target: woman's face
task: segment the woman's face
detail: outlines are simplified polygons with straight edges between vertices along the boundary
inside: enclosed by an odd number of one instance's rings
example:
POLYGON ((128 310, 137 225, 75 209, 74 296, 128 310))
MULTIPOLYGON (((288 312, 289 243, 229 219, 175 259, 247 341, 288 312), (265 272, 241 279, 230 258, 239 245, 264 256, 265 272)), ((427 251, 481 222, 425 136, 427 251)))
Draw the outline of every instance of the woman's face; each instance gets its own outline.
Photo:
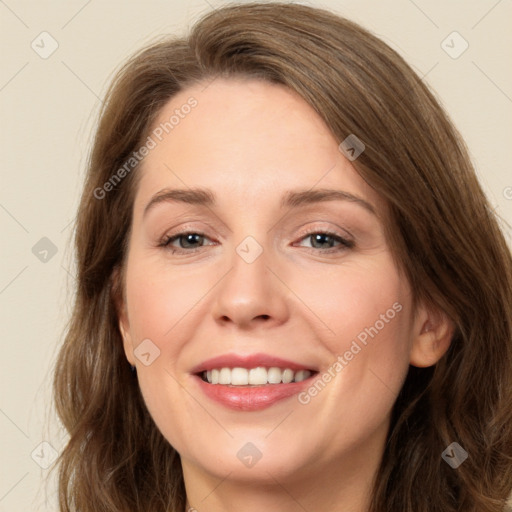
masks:
POLYGON ((374 468, 382 453, 392 407, 407 373, 412 345, 420 327, 412 309, 410 288, 394 263, 384 232, 384 203, 358 175, 325 124, 306 102, 284 87, 260 81, 219 79, 183 90, 160 111, 145 160, 135 200, 125 276, 125 302, 120 321, 128 360, 137 367, 137 376, 147 407, 160 431, 181 455, 185 476, 199 473, 213 477, 257 481, 297 479, 329 469, 333 479, 349 467, 352 475, 374 468), (214 383, 204 382, 203 370, 214 383))

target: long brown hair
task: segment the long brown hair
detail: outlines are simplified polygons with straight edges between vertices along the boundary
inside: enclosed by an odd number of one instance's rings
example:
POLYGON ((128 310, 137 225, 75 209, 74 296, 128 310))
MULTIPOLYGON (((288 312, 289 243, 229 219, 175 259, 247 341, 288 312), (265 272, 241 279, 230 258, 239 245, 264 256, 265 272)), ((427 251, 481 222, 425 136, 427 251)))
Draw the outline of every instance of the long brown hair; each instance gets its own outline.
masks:
POLYGON ((137 165, 114 184, 111 179, 145 140, 161 107, 179 91, 194 83, 235 76, 255 77, 289 86, 314 108, 340 142, 353 133, 365 144, 365 150, 353 164, 359 174, 386 200, 391 214, 387 230, 394 257, 410 283, 415 298, 445 312, 456 326, 450 349, 433 368, 411 368, 393 410, 390 432, 372 496, 371 512, 501 512, 512 489, 512 260, 502 232, 477 180, 463 141, 428 88, 396 52, 360 26, 322 9, 283 3, 254 3, 221 8, 200 19, 187 38, 167 38, 135 54, 117 74, 107 94, 90 157, 88 173, 78 213, 75 239, 78 274, 74 310, 55 370, 54 389, 56 410, 70 438, 59 459, 59 499, 61 512, 184 512, 185 492, 179 455, 157 429, 145 406, 136 380, 124 355, 115 306, 122 290, 114 286, 113 274, 123 267, 137 181, 137 165), (447 465, 441 454, 454 440, 470 455, 456 470, 447 465))

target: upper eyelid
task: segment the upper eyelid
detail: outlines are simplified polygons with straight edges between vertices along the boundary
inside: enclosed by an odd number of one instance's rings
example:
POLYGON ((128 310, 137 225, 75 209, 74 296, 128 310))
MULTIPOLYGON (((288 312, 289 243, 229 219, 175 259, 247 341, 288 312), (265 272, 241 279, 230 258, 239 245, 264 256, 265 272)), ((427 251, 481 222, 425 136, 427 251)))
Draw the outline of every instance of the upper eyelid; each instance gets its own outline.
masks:
MULTIPOLYGON (((208 233, 207 233, 209 229, 215 229, 208 225, 208 229, 201 228, 189 227, 186 224, 185 227, 180 228, 176 231, 170 230, 170 232, 163 235, 162 238, 170 238, 181 235, 192 234, 198 234, 209 237, 208 233)), ((305 234, 320 232, 329 232, 332 234, 339 236, 344 236, 341 234, 335 231, 342 231, 347 237, 352 237, 352 234, 347 230, 339 226, 333 227, 316 227, 312 226, 307 228, 305 234)), ((317 222, 327 222, 322 220, 315 221, 310 221, 299 226, 297 230, 302 230, 302 227, 307 224, 317 222)))
MULTIPOLYGON (((307 202, 302 205, 293 205, 293 208, 280 217, 277 222, 273 222, 267 233, 271 231, 283 229, 283 225, 288 224, 290 218, 296 218, 297 216, 324 215, 330 217, 333 212, 327 209, 331 203, 350 204, 356 204, 363 207, 362 210, 372 214, 376 220, 380 219, 380 214, 375 210, 371 204, 364 201, 358 201, 356 196, 342 192, 343 196, 347 195, 349 198, 344 201, 327 201, 307 202), (293 209, 299 209, 294 214, 293 209), (366 206, 364 208, 363 202, 366 206)), ((217 230, 225 236, 234 233, 229 225, 216 214, 210 207, 203 205, 191 203, 185 203, 192 209, 180 216, 185 218, 189 216, 197 217, 189 222, 197 221, 206 223, 212 229, 217 230), (212 220, 216 227, 212 227, 209 220, 212 220), (203 209, 207 207, 208 213, 203 209), (215 219, 210 219, 212 214, 215 219)), ((165 204, 169 201, 164 200, 155 202, 148 210, 148 211, 161 202, 165 204)), ((354 214, 351 209, 348 217, 352 218, 354 214)), ((324 222, 324 219, 317 219, 318 222, 324 222)), ((327 191, 336 193, 340 191, 327 191)), ((173 200, 168 202, 173 205, 173 200)), ((185 219, 184 223, 188 222, 185 219)))
MULTIPOLYGON (((205 230, 214 230, 220 232, 222 237, 233 233, 233 230, 227 226, 223 221, 222 223, 222 227, 208 222, 202 219, 197 219, 184 220, 177 226, 168 230, 170 233, 175 229, 180 230, 175 233, 179 233, 189 231, 200 232, 204 234, 205 230), (202 226, 196 227, 197 222, 202 226), (227 229, 223 229, 225 225, 227 229), (205 229, 202 225, 206 226, 205 229)), ((349 233, 347 229, 335 223, 332 218, 328 219, 329 218, 321 219, 323 218, 309 219, 301 222, 299 226, 295 226, 295 229, 302 229, 303 226, 312 224, 321 223, 335 226, 331 228, 323 227, 319 229, 337 229, 349 233)), ((290 229, 285 226, 293 221, 288 221, 282 226, 277 229, 280 231, 290 229)), ((267 232, 274 230, 277 226, 274 224, 267 232)))
MULTIPOLYGON (((354 237, 346 231, 345 235, 337 232, 337 230, 333 229, 317 227, 310 227, 304 232, 300 234, 298 240, 302 240, 307 237, 317 233, 324 234, 337 238, 348 244, 355 244, 354 237)), ((184 229, 177 232, 164 235, 158 245, 168 245, 171 241, 175 241, 184 236, 191 234, 197 234, 211 241, 215 241, 203 230, 190 228, 182 228, 184 229)), ((185 250, 187 249, 179 248, 179 250, 185 250)))

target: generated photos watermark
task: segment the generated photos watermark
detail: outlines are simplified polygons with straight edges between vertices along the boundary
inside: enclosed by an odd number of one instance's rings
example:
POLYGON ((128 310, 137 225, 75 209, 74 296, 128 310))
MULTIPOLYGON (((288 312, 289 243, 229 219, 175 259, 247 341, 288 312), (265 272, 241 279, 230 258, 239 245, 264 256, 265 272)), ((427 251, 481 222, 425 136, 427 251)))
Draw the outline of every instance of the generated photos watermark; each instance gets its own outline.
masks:
POLYGON ((381 314, 378 320, 370 327, 366 327, 353 339, 349 349, 345 351, 342 355, 338 355, 337 359, 303 392, 299 393, 298 398, 299 403, 306 405, 326 387, 328 383, 336 377, 368 344, 373 339, 403 308, 399 302, 395 302, 385 313, 381 314))
POLYGON ((168 121, 161 123, 153 130, 144 143, 138 150, 133 152, 129 158, 125 162, 101 187, 97 187, 93 193, 96 199, 101 200, 105 198, 107 193, 111 192, 155 147, 163 140, 164 136, 168 134, 179 125, 186 116, 198 105, 198 101, 194 97, 190 97, 180 108, 176 108, 168 121))

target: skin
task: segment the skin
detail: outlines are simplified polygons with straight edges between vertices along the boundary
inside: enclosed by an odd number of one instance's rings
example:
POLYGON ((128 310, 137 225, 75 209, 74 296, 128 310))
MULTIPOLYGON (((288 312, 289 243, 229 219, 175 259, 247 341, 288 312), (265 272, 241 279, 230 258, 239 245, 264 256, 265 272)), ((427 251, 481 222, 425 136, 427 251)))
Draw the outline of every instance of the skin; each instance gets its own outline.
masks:
POLYGON ((139 383, 149 411, 160 431, 181 455, 189 506, 208 512, 279 510, 285 512, 312 510, 362 512, 368 509, 369 491, 383 452, 392 408, 410 365, 431 366, 447 351, 453 328, 442 313, 429 311, 421 305, 413 312, 409 285, 393 261, 384 233, 386 207, 379 195, 364 182, 338 148, 339 143, 313 109, 295 93, 282 86, 251 79, 216 79, 211 85, 199 84, 180 92, 163 107, 154 127, 165 121, 193 95, 199 103, 144 159, 134 205, 119 320, 127 361, 136 366, 139 383), (397 302, 402 308, 308 404, 301 404, 295 395, 260 411, 243 412, 231 410, 205 397, 190 372, 192 367, 211 357, 227 353, 247 354, 261 352, 299 362, 327 373, 339 354, 343 355, 366 326, 371 326, 397 302), (281 210, 279 202, 287 190, 324 188, 343 190, 364 199, 375 208, 375 215, 356 202, 334 200, 281 210), (209 187, 217 196, 217 206, 210 207, 171 202, 160 202, 143 215, 144 209, 154 195, 167 188, 190 188, 209 187), (235 250, 248 235, 254 238, 264 251, 253 263, 247 263, 235 250), (134 354, 134 349, 146 338, 158 348, 161 354, 147 367, 134 354), (235 455, 249 441, 261 451, 262 458, 249 469, 235 455), (307 232, 332 231, 356 244, 349 248, 329 237, 318 243, 307 232), (204 234, 205 239, 176 238, 168 248, 158 244, 181 230, 204 234))

